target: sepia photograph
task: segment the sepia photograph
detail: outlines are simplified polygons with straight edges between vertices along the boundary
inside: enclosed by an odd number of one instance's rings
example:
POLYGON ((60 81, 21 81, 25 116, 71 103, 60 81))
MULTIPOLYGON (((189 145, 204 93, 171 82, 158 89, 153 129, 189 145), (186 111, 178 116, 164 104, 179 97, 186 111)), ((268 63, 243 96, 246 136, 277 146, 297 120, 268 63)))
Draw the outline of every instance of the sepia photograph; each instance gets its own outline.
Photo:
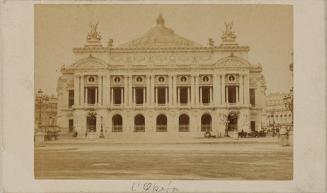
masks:
POLYGON ((170 4, 114 5, 58 4, 54 5, 36 4, 34 8, 35 105, 34 122, 34 179, 67 179, 158 180, 293 180, 293 133, 297 131, 293 126, 293 5, 174 5, 170 4))

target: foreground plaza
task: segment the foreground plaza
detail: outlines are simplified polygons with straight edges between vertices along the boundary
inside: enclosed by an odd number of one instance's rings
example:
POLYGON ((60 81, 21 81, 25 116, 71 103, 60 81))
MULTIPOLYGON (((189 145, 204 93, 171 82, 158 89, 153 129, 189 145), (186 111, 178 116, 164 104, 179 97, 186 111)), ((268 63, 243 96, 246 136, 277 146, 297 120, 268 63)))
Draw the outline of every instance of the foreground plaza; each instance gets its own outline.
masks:
POLYGON ((266 138, 231 140, 227 138, 215 139, 201 139, 189 141, 187 140, 161 141, 155 140, 146 142, 142 141, 123 142, 119 139, 101 139, 91 141, 83 139, 63 140, 48 142, 46 146, 35 148, 35 179, 110 179, 157 180, 208 180, 212 179, 221 180, 292 180, 293 176, 293 162, 292 147, 281 147, 277 142, 278 138, 266 138))
POLYGON ((209 131, 217 137, 224 136, 227 132, 242 131, 249 132, 262 129, 266 87, 261 64, 254 64, 247 60, 250 47, 238 45, 236 34, 233 30, 233 23, 225 23, 225 29, 220 37, 214 37, 220 42, 216 45, 213 39, 209 39, 208 45, 204 46, 178 35, 167 26, 163 16, 159 15, 152 28, 139 38, 117 46, 114 46, 114 42, 111 38, 105 46, 102 42, 102 38, 97 28, 98 24, 92 25, 86 39, 86 44, 82 47, 72 49, 77 61, 71 65, 62 66, 57 88, 58 98, 58 107, 57 124, 63 133, 76 133, 78 138, 84 138, 90 136, 97 137, 146 136, 159 136, 168 138, 176 136, 197 137, 203 136, 204 131, 209 131))

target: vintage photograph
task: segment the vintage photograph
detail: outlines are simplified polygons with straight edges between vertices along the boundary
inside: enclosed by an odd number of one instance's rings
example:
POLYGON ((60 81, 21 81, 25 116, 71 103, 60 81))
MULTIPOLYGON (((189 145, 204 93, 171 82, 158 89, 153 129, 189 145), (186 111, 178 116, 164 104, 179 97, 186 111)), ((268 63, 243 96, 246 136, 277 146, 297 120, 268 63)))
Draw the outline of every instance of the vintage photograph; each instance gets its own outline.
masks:
POLYGON ((229 4, 123 4, 34 4, 34 79, 35 83, 34 173, 34 179, 161 180, 293 180, 293 133, 297 131, 293 126, 293 5, 229 4))

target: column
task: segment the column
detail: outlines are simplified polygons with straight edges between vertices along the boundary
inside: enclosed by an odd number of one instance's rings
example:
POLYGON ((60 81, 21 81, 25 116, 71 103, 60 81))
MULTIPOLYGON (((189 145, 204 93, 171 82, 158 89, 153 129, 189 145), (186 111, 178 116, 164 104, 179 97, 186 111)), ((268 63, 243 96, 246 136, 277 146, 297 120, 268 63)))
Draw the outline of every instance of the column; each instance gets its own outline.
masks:
POLYGON ((191 81, 190 93, 189 91, 190 95, 190 102, 193 106, 195 103, 195 99, 194 101, 195 97, 195 93, 194 95, 195 88, 194 90, 195 85, 194 80, 194 76, 191 76, 191 80, 190 83, 191 81))
POLYGON ((239 86, 240 89, 240 93, 239 91, 240 95, 240 104, 244 104, 244 76, 242 73, 241 76, 240 81, 241 79, 240 84, 240 88, 239 86))
POLYGON ((218 90, 219 92, 218 88, 219 82, 218 83, 219 78, 218 75, 214 74, 213 77, 213 85, 212 89, 213 95, 211 102, 212 101, 214 105, 217 105, 219 100, 218 95, 218 90))
POLYGON ((222 104, 226 104, 226 94, 225 90, 226 92, 225 85, 225 74, 222 74, 221 77, 221 86, 222 100, 222 104))
POLYGON ((150 88, 150 75, 147 75, 146 84, 146 102, 147 106, 150 106, 151 101, 150 88))
POLYGON ((157 105, 158 103, 158 89, 156 86, 154 89, 154 102, 155 100, 154 104, 157 105))
POLYGON ((80 105, 79 104, 79 75, 75 75, 74 78, 74 106, 80 105))
POLYGON ((110 103, 110 104, 114 104, 114 90, 112 87, 110 90, 111 95, 110 100, 111 98, 110 103))
POLYGON ((249 103, 249 77, 248 75, 244 75, 244 82, 245 80, 244 86, 245 84, 244 89, 244 104, 248 105, 249 103))
POLYGON ((109 75, 105 75, 104 78, 104 88, 103 92, 104 93, 103 95, 104 99, 104 103, 107 107, 110 103, 110 97, 111 99, 110 94, 110 77, 109 75))
POLYGON ((98 87, 96 87, 95 90, 95 104, 98 104, 98 87))
POLYGON ((102 94, 103 96, 102 92, 103 78, 102 77, 104 76, 100 75, 99 77, 98 86, 98 92, 99 90, 98 95, 98 102, 101 106, 103 103, 103 98, 102 94))
POLYGON ((236 104, 240 103, 239 102, 239 87, 236 87, 236 104))
POLYGON ((84 80, 84 75, 83 75, 80 77, 81 81, 81 86, 80 90, 81 96, 81 104, 84 105, 85 103, 85 95, 84 80))
POLYGON ((171 91, 172 95, 172 100, 173 98, 172 103, 174 106, 176 103, 177 94, 176 91, 177 93, 176 88, 176 77, 174 74, 172 77, 172 93, 171 91))
POLYGON ((85 104, 88 104, 88 90, 86 86, 85 89, 85 104))
POLYGON ((176 96, 177 100, 177 104, 179 104, 179 87, 177 87, 177 98, 176 96))
POLYGON ((165 87, 165 103, 167 106, 168 102, 168 87, 165 87))
POLYGON ((200 92, 199 97, 200 99, 199 104, 202 104, 202 87, 199 88, 200 92))
POLYGON ((188 97, 187 104, 189 104, 191 103, 191 87, 187 87, 188 94, 187 99, 188 97))
POLYGON ((168 77, 169 80, 168 85, 168 92, 169 96, 168 100, 169 104, 173 104, 173 78, 170 74, 168 77))
POLYGON ((123 87, 119 88, 121 89, 121 104, 124 104, 124 91, 123 87))
POLYGON ((228 98, 228 87, 225 86, 225 95, 226 93, 225 97, 226 95, 225 99, 225 103, 229 104, 227 103, 229 103, 228 100, 229 96, 228 98))
POLYGON ((128 94, 129 96, 128 89, 128 77, 126 74, 124 77, 124 87, 123 91, 124 99, 124 103, 123 101, 124 106, 127 106, 128 104, 128 94))
POLYGON ((197 74, 195 77, 195 104, 199 104, 199 77, 197 74))
POLYGON ((133 105, 137 104, 136 103, 136 89, 137 88, 133 87, 133 98, 132 102, 133 100, 133 105))
POLYGON ((147 88, 143 87, 143 104, 145 104, 146 97, 146 93, 145 89, 147 88))
POLYGON ((128 93, 129 97, 128 98, 128 102, 129 106, 132 106, 133 102, 133 97, 132 82, 132 76, 128 76, 128 93))
POLYGON ((150 103, 152 106, 155 101, 155 93, 154 89, 155 91, 154 86, 155 86, 154 81, 155 77, 152 75, 150 78, 150 88, 151 86, 150 91, 151 96, 150 103))
POLYGON ((208 88, 211 89, 208 91, 210 91, 209 95, 210 97, 210 101, 209 99, 211 105, 213 101, 212 98, 213 100, 213 96, 212 87, 208 88))

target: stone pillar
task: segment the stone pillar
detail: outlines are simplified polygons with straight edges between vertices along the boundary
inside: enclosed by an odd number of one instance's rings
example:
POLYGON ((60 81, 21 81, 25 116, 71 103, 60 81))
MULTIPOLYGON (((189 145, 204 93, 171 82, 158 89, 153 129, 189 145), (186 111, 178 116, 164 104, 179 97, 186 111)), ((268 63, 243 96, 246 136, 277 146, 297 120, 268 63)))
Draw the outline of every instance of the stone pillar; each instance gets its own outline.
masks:
POLYGON ((170 74, 168 77, 169 82, 168 80, 168 96, 169 94, 168 102, 169 104, 173 104, 173 78, 170 74))
POLYGON ((221 89, 222 97, 222 104, 226 104, 227 99, 226 101, 226 95, 225 90, 226 92, 225 87, 225 74, 222 74, 221 76, 222 84, 220 85, 222 85, 221 89))
POLYGON ((176 105, 177 92, 176 87, 176 77, 174 74, 172 77, 172 104, 175 105, 176 105))
POLYGON ((210 97, 210 104, 214 103, 213 102, 213 89, 214 88, 210 87, 210 95, 209 93, 210 97))
POLYGON ((78 106, 79 104, 79 83, 80 85, 79 80, 79 75, 75 75, 74 78, 74 106, 78 106))
POLYGON ((150 91, 151 89, 150 93, 151 95, 150 104, 153 105, 155 99, 155 95, 154 92, 155 94, 154 87, 155 86, 154 81, 155 77, 152 75, 150 78, 150 82, 151 80, 150 85, 151 88, 150 91))
POLYGON ((195 92, 194 76, 192 76, 191 78, 191 82, 190 93, 189 91, 190 95, 190 102, 193 106, 195 104, 195 100, 193 99, 195 99, 195 95, 194 90, 195 92))
POLYGON ((124 89, 123 93, 124 97, 124 103, 123 101, 124 106, 127 106, 128 104, 128 94, 129 96, 128 89, 128 77, 126 74, 124 77, 124 87, 123 91, 124 89))
POLYGON ((124 104, 124 91, 123 87, 119 88, 121 89, 121 105, 124 104))
POLYGON ((102 90, 103 86, 103 78, 102 74, 99 78, 98 87, 99 90, 97 91, 99 91, 98 95, 98 99, 99 101, 98 102, 101 106, 103 103, 103 88, 102 90))
POLYGON ((181 103, 180 102, 179 100, 180 100, 179 94, 180 96, 180 90, 178 86, 177 88, 177 104, 181 103))
POLYGON ((244 104, 244 76, 245 75, 241 74, 240 83, 240 87, 239 85, 240 90, 239 94, 240 92, 240 104, 244 104))
POLYGON ((128 98, 128 102, 129 106, 132 106, 133 104, 133 97, 132 82, 132 76, 128 76, 128 93, 129 97, 128 98))
POLYGON ((195 77, 195 104, 199 104, 199 77, 197 74, 195 77))
POLYGON ((146 81, 146 102, 147 106, 150 106, 151 97, 150 92, 150 77, 148 74, 146 81))
POLYGON ((147 104, 145 103, 146 97, 146 87, 143 87, 143 105, 147 104))
POLYGON ((243 84, 245 85, 244 90, 244 104, 249 105, 249 76, 247 75, 245 75, 244 78, 245 83, 243 84))
POLYGON ((107 75, 105 76, 104 77, 104 83, 103 81, 104 85, 103 94, 104 105, 108 106, 110 102, 110 77, 111 76, 107 75))
POLYGON ((236 104, 240 103, 239 102, 239 87, 236 87, 236 104))
POLYGON ((167 106, 168 103, 168 99, 169 101, 168 96, 168 87, 165 87, 165 103, 167 106))
POLYGON ((188 98, 187 104, 190 104, 191 102, 191 87, 187 87, 188 95, 187 99, 188 98))
POLYGON ((213 95, 213 100, 212 98, 213 104, 216 106, 217 105, 219 100, 218 95, 218 86, 219 84, 218 79, 219 79, 218 75, 214 74, 213 77, 213 85, 212 89, 213 95))
POLYGON ((158 89, 156 86, 154 89, 154 101, 155 101, 154 103, 155 107, 158 103, 158 89))
POLYGON ((110 96, 111 101, 110 99, 110 104, 114 104, 114 91, 112 87, 110 90, 111 98, 110 96))
POLYGON ((202 104, 202 87, 200 87, 199 90, 200 90, 200 94, 199 95, 200 99, 199 104, 203 105, 202 104))
POLYGON ((80 77, 81 81, 81 85, 80 89, 81 97, 81 105, 84 105, 85 103, 85 96, 84 81, 84 75, 83 75, 80 77))
POLYGON ((88 89, 89 88, 85 87, 85 104, 88 104, 88 89))
POLYGON ((100 87, 96 87, 95 90, 95 104, 98 104, 98 88, 100 87))

